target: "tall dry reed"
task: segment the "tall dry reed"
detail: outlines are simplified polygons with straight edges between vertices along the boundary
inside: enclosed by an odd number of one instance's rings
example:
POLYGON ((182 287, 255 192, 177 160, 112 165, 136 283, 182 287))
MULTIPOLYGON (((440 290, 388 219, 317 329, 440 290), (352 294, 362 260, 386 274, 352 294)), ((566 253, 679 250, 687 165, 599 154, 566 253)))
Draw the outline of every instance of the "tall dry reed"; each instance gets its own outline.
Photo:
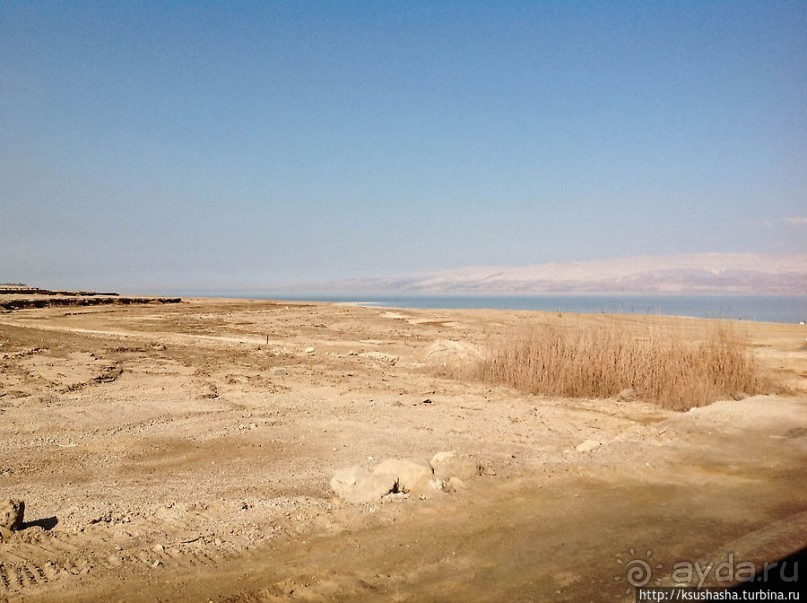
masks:
POLYGON ((762 374, 749 348, 735 335, 725 330, 714 330, 693 342, 679 334, 663 332, 639 334, 618 325, 571 328, 555 325, 543 325, 512 334, 502 342, 490 346, 484 358, 471 369, 471 376, 484 381, 507 384, 525 392, 566 397, 593 398, 608 398, 628 389, 633 390, 637 398, 656 403, 665 408, 682 411, 740 394, 764 393, 772 385, 762 374))

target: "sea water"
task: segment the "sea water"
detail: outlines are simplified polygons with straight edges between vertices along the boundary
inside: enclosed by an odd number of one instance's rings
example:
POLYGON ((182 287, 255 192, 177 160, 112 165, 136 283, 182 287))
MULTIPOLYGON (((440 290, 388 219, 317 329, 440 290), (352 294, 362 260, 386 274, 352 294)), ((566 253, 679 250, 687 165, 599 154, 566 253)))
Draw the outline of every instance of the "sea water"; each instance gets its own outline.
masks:
POLYGON ((533 310, 561 312, 664 315, 790 323, 807 322, 807 296, 557 296, 553 295, 529 296, 373 296, 359 294, 353 295, 310 295, 277 293, 264 295, 239 295, 235 296, 265 299, 281 299, 293 301, 324 301, 383 307, 435 309, 488 309, 533 310))

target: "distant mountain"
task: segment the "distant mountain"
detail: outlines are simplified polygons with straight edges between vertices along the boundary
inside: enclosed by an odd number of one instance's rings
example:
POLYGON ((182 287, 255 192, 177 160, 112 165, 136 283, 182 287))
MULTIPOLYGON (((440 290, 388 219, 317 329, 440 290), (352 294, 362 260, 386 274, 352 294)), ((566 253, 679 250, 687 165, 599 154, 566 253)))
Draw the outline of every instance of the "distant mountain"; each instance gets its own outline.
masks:
POLYGON ((548 294, 762 294, 807 295, 807 254, 769 255, 742 253, 709 253, 660 256, 642 256, 604 260, 546 263, 523 267, 477 267, 445 271, 405 278, 354 279, 318 287, 331 292, 408 294, 515 295, 548 294))

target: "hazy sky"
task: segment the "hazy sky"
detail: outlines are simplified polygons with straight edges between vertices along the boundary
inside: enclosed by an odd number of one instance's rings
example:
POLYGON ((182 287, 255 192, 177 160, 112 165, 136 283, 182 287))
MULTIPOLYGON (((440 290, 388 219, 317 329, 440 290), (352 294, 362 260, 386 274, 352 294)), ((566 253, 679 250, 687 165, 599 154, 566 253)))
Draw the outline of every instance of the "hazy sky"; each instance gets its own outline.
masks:
POLYGON ((365 276, 387 276, 474 265, 523 265, 548 261, 691 252, 805 252, 807 242, 807 2, 499 2, 41 2, 0 0, 0 280, 21 280, 44 286, 150 289, 248 287, 365 276))

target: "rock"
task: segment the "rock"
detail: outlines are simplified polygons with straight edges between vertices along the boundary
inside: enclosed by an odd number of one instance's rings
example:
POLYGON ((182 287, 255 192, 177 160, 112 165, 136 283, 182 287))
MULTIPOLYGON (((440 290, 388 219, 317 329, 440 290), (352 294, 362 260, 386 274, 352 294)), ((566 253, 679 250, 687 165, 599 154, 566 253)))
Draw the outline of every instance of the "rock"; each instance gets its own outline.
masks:
POLYGON ((397 491, 404 492, 410 492, 422 478, 431 478, 433 474, 431 467, 427 464, 422 462, 408 459, 387 459, 378 465, 373 473, 378 476, 386 476, 387 479, 392 479, 396 485, 397 491))
POLYGON ((362 352, 359 356, 388 363, 393 366, 398 362, 399 358, 398 356, 392 355, 377 351, 372 351, 368 352, 362 352))
POLYGON ((315 348, 313 347, 308 347, 303 351, 307 354, 314 354, 315 352, 315 348))
POLYGON ((576 447, 576 451, 583 453, 589 452, 601 446, 601 442, 596 441, 592 440, 586 440, 580 444, 576 447))
POLYGON ((215 399, 220 396, 217 387, 214 383, 207 383, 204 387, 204 392, 198 396, 202 399, 215 399))
POLYGON ((434 468, 435 464, 439 464, 444 462, 452 458, 456 457, 457 453, 453 451, 447 452, 439 452, 434 455, 433 456, 429 464, 434 468))
POLYGON ((0 500, 0 528, 4 528, 9 531, 13 531, 21 529, 23 524, 25 504, 23 500, 10 499, 0 500))
POLYGON ((396 480, 393 476, 372 474, 366 469, 359 466, 354 466, 336 472, 330 483, 332 490, 343 500, 357 504, 362 504, 380 500, 383 496, 396 489, 396 480))
POLYGON ((451 477, 446 484, 446 489, 449 491, 457 491, 465 488, 465 482, 461 479, 457 477, 451 477))
POLYGON ((431 458, 430 465, 433 470, 435 476, 444 480, 450 480, 451 477, 456 477, 462 480, 467 480, 485 473, 485 467, 475 458, 468 455, 461 455, 455 452, 439 452, 431 458))
POLYGON ((424 475, 407 491, 414 496, 429 497, 437 492, 441 492, 444 488, 444 481, 440 479, 436 478, 431 475, 424 475))

